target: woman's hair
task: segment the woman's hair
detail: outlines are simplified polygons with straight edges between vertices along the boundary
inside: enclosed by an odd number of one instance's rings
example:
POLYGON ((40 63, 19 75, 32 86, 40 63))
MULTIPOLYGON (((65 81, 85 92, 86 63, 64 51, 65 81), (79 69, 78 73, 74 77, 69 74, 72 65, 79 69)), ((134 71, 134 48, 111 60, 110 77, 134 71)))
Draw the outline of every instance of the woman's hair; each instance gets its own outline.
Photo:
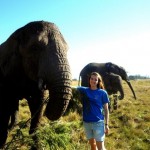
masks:
POLYGON ((98 81, 97 88, 104 89, 105 89, 104 84, 102 78, 100 74, 96 72, 92 72, 89 77, 89 88, 90 86, 90 79, 92 75, 97 76, 98 77, 98 81))

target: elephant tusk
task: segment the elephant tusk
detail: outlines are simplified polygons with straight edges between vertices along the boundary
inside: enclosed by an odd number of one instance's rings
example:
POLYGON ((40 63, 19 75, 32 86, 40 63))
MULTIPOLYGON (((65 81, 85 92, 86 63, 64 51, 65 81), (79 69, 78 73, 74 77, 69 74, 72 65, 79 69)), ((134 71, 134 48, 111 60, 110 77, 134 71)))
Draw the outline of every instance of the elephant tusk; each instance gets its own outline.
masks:
POLYGON ((131 84, 130 81, 127 81, 127 83, 131 90, 135 99, 136 99, 136 96, 131 84))

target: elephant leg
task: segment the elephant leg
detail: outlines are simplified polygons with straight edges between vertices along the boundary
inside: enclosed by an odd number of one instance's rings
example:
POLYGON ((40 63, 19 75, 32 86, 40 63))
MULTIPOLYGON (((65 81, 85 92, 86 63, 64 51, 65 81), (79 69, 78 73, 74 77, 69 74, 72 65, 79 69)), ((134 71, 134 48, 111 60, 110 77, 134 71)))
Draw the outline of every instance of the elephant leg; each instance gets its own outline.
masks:
POLYGON ((31 98, 28 102, 31 114, 31 123, 30 127, 29 134, 32 134, 36 129, 38 125, 40 119, 42 115, 42 108, 43 110, 42 104, 42 100, 40 95, 36 95, 38 96, 31 98))
POLYGON ((13 104, 13 108, 11 114, 10 118, 11 116, 10 121, 10 123, 8 127, 8 129, 14 128, 12 127, 14 126, 18 123, 19 109, 19 100, 15 101, 13 104))
POLYGON ((111 111, 111 99, 108 105, 109 111, 110 113, 111 111))
POLYGON ((0 111, 0 121, 1 119, 0 124, 0 148, 3 148, 5 143, 7 139, 8 131, 7 130, 10 117, 10 116, 8 112, 4 112, 0 111))
POLYGON ((113 94, 114 102, 114 110, 117 110, 118 106, 118 97, 116 93, 114 96, 113 94))

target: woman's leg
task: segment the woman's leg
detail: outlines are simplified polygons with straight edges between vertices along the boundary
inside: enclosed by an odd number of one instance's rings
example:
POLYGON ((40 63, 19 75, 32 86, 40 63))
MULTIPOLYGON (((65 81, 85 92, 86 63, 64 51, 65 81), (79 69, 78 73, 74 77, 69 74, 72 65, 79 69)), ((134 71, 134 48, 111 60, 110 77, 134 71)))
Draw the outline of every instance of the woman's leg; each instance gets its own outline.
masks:
POLYGON ((102 142, 100 141, 96 141, 96 143, 98 150, 103 150, 102 147, 102 142))
POLYGON ((96 141, 96 143, 98 150, 106 150, 104 144, 104 140, 103 142, 99 141, 96 141))
POLYGON ((91 150, 97 150, 96 141, 94 138, 90 138, 92 139, 89 139, 89 143, 91 147, 91 150))

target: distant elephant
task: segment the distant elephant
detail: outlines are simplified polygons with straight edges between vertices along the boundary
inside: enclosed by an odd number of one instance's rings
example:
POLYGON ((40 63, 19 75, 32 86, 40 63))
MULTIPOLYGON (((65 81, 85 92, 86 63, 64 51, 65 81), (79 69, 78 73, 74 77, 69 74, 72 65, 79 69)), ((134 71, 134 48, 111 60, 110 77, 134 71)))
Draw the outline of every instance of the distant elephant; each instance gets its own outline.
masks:
POLYGON ((27 99, 31 113, 31 124, 29 133, 33 133, 38 125, 39 120, 42 114, 43 94, 44 90, 49 90, 49 100, 46 106, 44 114, 48 119, 52 120, 56 120, 60 118, 64 113, 67 107, 72 95, 72 91, 71 86, 72 77, 69 63, 67 57, 67 44, 64 39, 62 35, 57 27, 54 23, 43 21, 34 21, 36 22, 31 22, 15 31, 5 42, 0 45, 0 148, 4 147, 7 137, 9 119, 17 109, 19 100, 23 98, 27 99))
MULTIPOLYGON (((123 88, 122 84, 122 80, 121 76, 118 75, 113 73, 106 73, 105 76, 102 76, 106 91, 107 91, 109 95, 115 94, 119 91, 121 94, 122 95, 124 96, 123 88)), ((122 98, 121 96, 120 99, 122 98)))
POLYGON ((121 93, 120 94, 119 99, 123 99, 124 97, 124 92, 121 81, 121 77, 124 81, 126 81, 130 88, 133 94, 135 99, 136 99, 136 96, 131 84, 129 80, 126 72, 124 68, 122 67, 117 66, 117 65, 110 62, 106 63, 90 63, 85 66, 81 71, 79 77, 79 83, 80 81, 80 76, 81 78, 81 85, 84 86, 88 86, 88 78, 91 72, 95 71, 96 72, 100 73, 103 78, 105 86, 105 89, 106 87, 108 93, 110 94, 114 93, 113 94, 117 93, 117 91, 121 93))

